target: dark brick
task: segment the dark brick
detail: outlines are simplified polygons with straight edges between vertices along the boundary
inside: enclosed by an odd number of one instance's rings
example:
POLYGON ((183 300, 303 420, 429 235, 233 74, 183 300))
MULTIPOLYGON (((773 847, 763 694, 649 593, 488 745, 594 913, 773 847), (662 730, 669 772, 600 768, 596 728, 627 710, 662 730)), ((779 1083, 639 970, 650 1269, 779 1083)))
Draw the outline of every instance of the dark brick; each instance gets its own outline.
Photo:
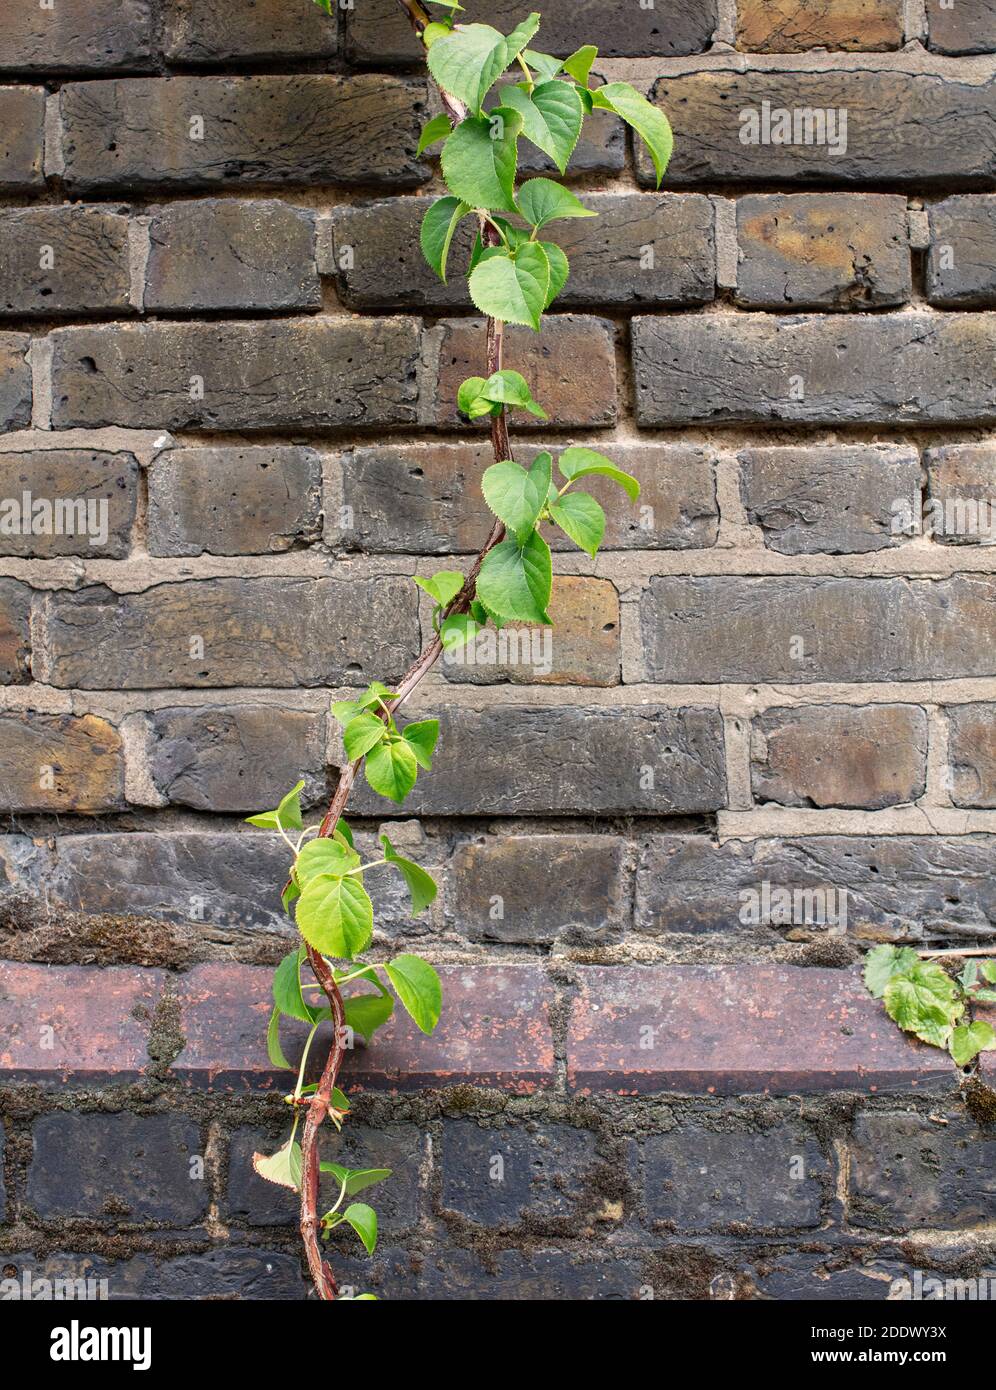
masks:
POLYGON ((239 10, 236 23, 230 7, 221 0, 166 0, 165 51, 169 59, 189 64, 208 64, 276 58, 320 59, 335 56, 338 47, 336 17, 325 14, 312 5, 288 5, 282 0, 251 0, 239 10))
POLYGON ((124 807, 124 752, 120 736, 115 726, 96 716, 45 715, 32 712, 0 712, 0 785, 3 803, 11 810, 96 812, 120 809, 124 807))
POLYGON ((821 681, 917 680, 992 675, 996 669, 996 581, 987 575, 960 575, 937 581, 884 578, 654 578, 641 604, 648 677, 661 682, 787 681, 794 683, 821 681))
POLYGON ((26 684, 29 678, 31 590, 14 580, 0 578, 0 684, 26 684))
POLYGON ((996 448, 989 444, 932 447, 925 452, 924 461, 927 466, 929 499, 925 511, 926 528, 938 543, 951 545, 992 544, 996 538, 996 448))
POLYGON ((820 1179, 829 1169, 813 1136, 784 1123, 761 1133, 749 1131, 714 1132, 695 1125, 648 1138, 642 1144, 647 1213, 651 1220, 671 1223, 682 1232, 727 1231, 733 1222, 739 1227, 770 1229, 810 1228, 820 1224, 822 1195, 820 1179))
POLYGON ((996 314, 909 315, 856 315, 845 318, 799 316, 772 321, 769 317, 721 315, 643 317, 633 320, 633 351, 639 424, 645 426, 725 422, 859 424, 987 423, 996 420, 996 406, 987 387, 986 367, 996 347, 996 314))
POLYGON ((594 1162, 594 1134, 564 1125, 532 1125, 485 1129, 472 1121, 454 1120, 444 1124, 441 1158, 442 1178, 441 1206, 485 1227, 510 1227, 524 1220, 572 1216, 587 1172, 594 1162))
POLYGON ((948 727, 948 756, 951 798, 955 805, 971 808, 996 808, 996 706, 989 702, 947 707, 948 727))
POLYGON ((419 329, 412 319, 391 318, 378 320, 311 319, 247 322, 164 322, 60 329, 53 333, 53 427, 116 425, 142 428, 277 429, 282 427, 377 426, 414 422, 419 329))
POLYGON ((996 50, 996 5, 993 0, 957 0, 956 4, 945 4, 940 0, 927 0, 928 48, 946 54, 982 53, 996 50))
MULTIPOLYGON (((508 708, 432 708, 442 722, 432 777, 421 778, 405 805, 412 814, 524 815, 611 812, 668 814, 715 810, 726 804, 722 719, 717 710, 643 705, 636 708, 557 706, 516 706, 511 719, 508 708), (473 779, 465 774, 473 764, 473 779)), ((382 815, 386 803, 363 784, 352 803, 361 814, 382 815)))
POLYGON ((42 1218, 83 1217, 121 1222, 152 1220, 187 1227, 207 1215, 209 1196, 204 1155, 198 1124, 178 1114, 151 1115, 54 1113, 40 1117, 33 1126, 33 1159, 28 1172, 27 1201, 42 1218))
POLYGON ((44 143, 45 91, 39 87, 0 87, 0 175, 0 187, 4 192, 33 191, 44 187, 43 161, 44 143))
POLYGON ((374 186, 414 187, 425 180, 429 170, 415 160, 415 148, 426 113, 426 84, 381 76, 341 77, 321 74, 288 76, 135 78, 66 84, 60 92, 66 184, 74 192, 180 187, 211 188, 236 184, 374 186), (203 120, 203 138, 191 138, 191 121, 203 120))
POLYGON ((646 1296, 648 1287, 638 1257, 595 1258, 579 1251, 531 1249, 508 1249, 491 1252, 487 1259, 471 1251, 454 1248, 429 1255, 418 1277, 419 1296, 430 1300, 487 1301, 551 1301, 638 1300, 646 1296))
MULTIPOLYGON (((327 540, 355 549, 383 552, 443 554, 477 552, 493 521, 479 490, 481 472, 494 461, 488 444, 479 445, 433 444, 426 446, 381 445, 350 451, 342 456, 344 505, 349 509, 345 517, 332 511, 327 517, 327 540)), ((600 500, 608 520, 602 549, 694 549, 714 545, 719 531, 712 451, 701 447, 665 444, 629 445, 606 446, 613 459, 641 482, 640 504, 633 508, 613 484, 596 478, 585 479, 585 488, 600 500)), ((515 450, 522 461, 529 461, 538 450, 534 446, 515 450)), ((553 550, 574 549, 570 541, 551 537, 553 550)))
POLYGON ((746 450, 741 453, 741 494, 750 522, 762 528, 766 548, 785 554, 866 553, 901 544, 909 522, 920 510, 920 460, 916 449, 897 445, 843 445, 808 447, 793 446, 746 450))
POLYGON ((265 554, 287 551, 321 538, 322 482, 321 460, 313 450, 299 447, 264 446, 244 448, 231 447, 174 449, 158 455, 149 473, 148 548, 156 556, 213 554, 226 555, 265 554))
POLYGON ((176 1254, 172 1245, 118 1260, 57 1250, 43 1259, 27 1252, 4 1256, 4 1263, 15 1267, 17 1288, 26 1279, 34 1289, 43 1279, 52 1282, 54 1299, 99 1298, 148 1301, 202 1299, 215 1301, 250 1300, 304 1300, 306 1293, 299 1257, 274 1250, 227 1245, 198 1254, 176 1254))
POLYGON ((981 196, 955 196, 933 205, 929 208, 930 246, 926 264, 926 294, 931 303, 947 306, 996 307, 996 194, 981 196))
POLYGON ((150 310, 278 310, 321 307, 321 294, 315 262, 315 230, 313 213, 273 200, 208 199, 203 201, 179 202, 157 209, 149 226, 150 252, 146 276, 145 307, 150 310))
POLYGON ((0 312, 19 317, 45 317, 131 310, 127 217, 99 208, 73 206, 5 209, 0 216, 0 312))
POLYGON ((137 503, 140 466, 132 454, 79 449, 40 449, 23 452, 0 453, 0 555, 47 559, 65 555, 81 555, 91 558, 124 558, 129 553, 137 503), (49 534, 23 534, 24 525, 32 526, 38 504, 47 504, 36 517, 49 534), (30 506, 24 507, 24 493, 30 494, 30 506))
MULTIPOLYGON (((811 71, 758 70, 746 72, 704 70, 659 78, 650 97, 672 120, 675 137, 674 153, 667 174, 669 186, 727 180, 743 184, 791 180, 796 184, 908 183, 917 190, 936 184, 989 186, 994 175, 994 153, 989 125, 995 83, 960 81, 956 74, 885 70, 870 66, 811 71), (799 124, 800 143, 763 143, 762 102, 767 102, 771 113, 788 110, 799 124), (802 113, 829 112, 847 112, 846 143, 841 125, 818 126, 802 113), (752 127, 744 112, 755 112, 760 143, 747 143, 752 127)), ((649 156, 640 148, 636 163, 641 182, 652 183, 655 178, 649 156)))
POLYGON ((154 784, 170 803, 221 812, 255 812, 276 806, 292 784, 302 779, 307 783, 302 795, 310 805, 325 794, 325 714, 259 704, 158 710, 150 716, 152 738, 151 767, 154 784))
POLYGON ((152 54, 152 20, 149 0, 57 0, 44 7, 36 0, 9 0, 0 37, 0 70, 32 72, 83 71, 104 71, 118 67, 148 67, 152 54))
POLYGON ((778 309, 815 308, 849 310, 902 304, 908 300, 912 289, 906 198, 894 195, 825 194, 751 195, 737 201, 737 219, 740 259, 737 275, 736 301, 745 307, 778 309))
POLYGON ((740 49, 781 54, 815 49, 876 51, 900 48, 904 34, 902 0, 738 0, 737 44, 740 49))
POLYGON ((899 1264, 877 1261, 867 1264, 851 1262, 844 1265, 845 1251, 831 1250, 824 1254, 786 1251, 770 1258, 766 1256, 745 1270, 760 1297, 781 1301, 884 1301, 892 1297, 902 1298, 902 1280, 913 1275, 911 1270, 899 1264))
POLYGON ((416 588, 406 579, 387 578, 350 581, 298 578, 220 579, 162 584, 138 593, 115 594, 100 585, 46 597, 44 679, 56 686, 125 689, 232 686, 323 686, 399 675, 417 652, 416 588), (301 633, 322 633, 321 642, 302 642, 301 633))
POLYGON ((5 1138, 3 1126, 0 1123, 0 1222, 6 1221, 6 1190, 4 1180, 4 1158, 5 1138))
POLYGON ((835 806, 876 810, 917 800, 925 791, 928 735, 926 711, 916 706, 883 705, 863 706, 821 706, 772 709, 754 719, 752 726, 751 759, 752 788, 755 799, 783 805, 820 808, 835 806))
POLYGON ((0 333, 0 430, 12 430, 30 424, 32 407, 32 386, 31 369, 27 359, 30 340, 26 335, 11 333, 0 333))
POLYGON ((960 1112, 945 1116, 943 1126, 923 1114, 893 1112, 865 1113, 856 1116, 850 1150, 851 1221, 858 1226, 906 1231, 912 1228, 967 1228, 992 1221, 996 1212, 996 1139, 981 1132, 960 1112))
POLYGON ((601 941, 627 928, 630 911, 624 840, 604 835, 512 835, 477 839, 460 846, 454 858, 448 913, 456 929, 472 939, 531 944, 550 944, 560 937, 582 942, 601 941))
POLYGON ((904 1090, 953 1085, 951 1058, 939 1050, 909 1041, 898 1028, 883 1028, 881 1005, 865 991, 860 971, 751 964, 731 966, 668 965, 648 967, 579 967, 580 993, 573 1006, 567 1041, 568 1085, 575 1090, 641 1094, 665 1091, 734 1095, 747 1092, 810 1093, 832 1090, 904 1090))

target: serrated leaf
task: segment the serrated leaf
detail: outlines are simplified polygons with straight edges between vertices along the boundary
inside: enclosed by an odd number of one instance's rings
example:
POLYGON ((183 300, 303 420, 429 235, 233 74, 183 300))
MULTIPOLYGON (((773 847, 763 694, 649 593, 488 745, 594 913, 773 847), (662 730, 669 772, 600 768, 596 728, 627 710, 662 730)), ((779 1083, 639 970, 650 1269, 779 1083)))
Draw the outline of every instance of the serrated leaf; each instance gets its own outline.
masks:
POLYGON ((580 135, 584 116, 584 108, 575 88, 570 84, 556 79, 537 84, 530 93, 515 85, 506 86, 501 91, 502 104, 518 112, 522 120, 522 134, 550 157, 561 173, 565 172, 580 135))
POLYGON ((509 63, 515 60, 520 53, 525 49, 540 27, 541 17, 538 12, 532 12, 527 18, 514 27, 506 39, 507 54, 509 63))
POLYGON ((565 286, 569 278, 570 268, 568 258, 560 246, 555 243, 543 241, 539 243, 547 255, 550 266, 551 279, 545 308, 549 308, 565 286))
POLYGON ((282 959, 275 972, 272 983, 272 990, 275 1007, 282 1013, 290 1017, 309 1023, 313 1022, 313 1011, 305 1002, 302 993, 300 978, 300 967, 304 948, 297 947, 282 959))
POLYGON ((506 540, 491 550, 485 559, 478 580, 478 594, 499 625, 512 621, 551 625, 547 611, 552 583, 552 566, 549 548, 538 532, 533 531, 523 547, 514 539, 506 540))
POLYGON ((369 993, 350 996, 344 1000, 345 1022, 368 1043, 377 1029, 385 1024, 393 1014, 394 1006, 393 1000, 389 995, 380 993, 374 994, 369 993))
POLYGON ((414 752, 405 740, 399 738, 396 742, 382 743, 368 755, 364 765, 367 782, 373 790, 397 803, 401 803, 415 784, 418 766, 414 752))
POLYGON ((351 959, 366 948, 372 936, 373 918, 372 903, 358 876, 342 877, 319 875, 308 881, 298 902, 296 918, 299 929, 307 942, 323 954, 340 959, 351 959))
POLYGON ((271 1013, 267 1034, 267 1051, 269 1060, 273 1066, 290 1071, 296 1070, 287 1059, 283 1051, 279 1033, 281 1010, 275 1006, 271 1013))
POLYGON ((656 171, 656 187, 660 186, 673 150, 673 133, 665 114, 627 83, 613 82, 593 90, 592 94, 595 107, 613 111, 635 130, 649 150, 656 171))
POLYGON ((988 982, 996 984, 996 960, 987 959, 980 962, 980 969, 984 979, 988 982))
POLYGON ((289 915, 292 905, 300 895, 300 888, 294 881, 292 876, 282 891, 281 896, 281 903, 284 911, 289 915))
POLYGON ((472 23, 455 30, 434 42, 427 53, 428 68, 439 86, 465 104, 474 115, 479 114, 485 97, 491 87, 513 59, 505 36, 489 25, 472 23))
POLYGON ((570 191, 554 181, 546 178, 532 178, 519 189, 519 210, 526 221, 538 229, 553 221, 577 218, 588 218, 598 215, 590 210, 570 191))
POLYGON ((559 58, 528 48, 523 50, 522 57, 529 67, 543 79, 550 79, 560 72, 563 65, 559 58))
POLYGON ((957 1066, 965 1066, 983 1050, 990 1050, 996 1047, 996 1032, 991 1025, 983 1021, 976 1021, 968 1025, 957 1026, 953 1031, 950 1042, 950 1053, 957 1066))
POLYGON ((252 1160, 253 1166, 258 1175, 268 1181, 295 1191, 299 1190, 302 1170, 302 1159, 300 1145, 295 1142, 286 1145, 270 1157, 254 1152, 252 1160))
POLYGON ((473 418, 472 411, 476 402, 480 399, 481 393, 486 383, 485 377, 472 377, 464 380, 458 389, 457 400, 458 411, 464 415, 473 418))
POLYGON ((439 721, 434 719, 409 723, 402 731, 402 737, 411 749, 420 767, 428 771, 432 770, 432 758, 439 736, 439 721))
POLYGON ((934 1046, 947 1047, 953 1025, 964 1010, 964 1005, 958 1001, 955 983, 937 962, 920 962, 906 974, 894 975, 886 985, 883 998, 887 1012, 902 1028, 934 1046))
POLYGON ((293 830, 303 830, 303 822, 300 801, 300 793, 306 784, 301 780, 281 801, 275 810, 248 817, 246 822, 259 828, 293 830))
POLYGON ((480 627, 479 621, 469 614, 454 614, 444 620, 440 628, 440 636, 444 651, 451 652, 458 650, 475 637, 480 627))
POLYGON ((482 492, 489 508, 506 526, 520 545, 525 543, 533 530, 546 501, 549 489, 552 464, 551 456, 545 452, 538 455, 531 468, 527 469, 512 461, 506 461, 490 466, 482 477, 482 492))
POLYGON ((341 1187, 345 1187, 345 1195, 352 1196, 375 1184, 389 1179, 392 1175, 392 1170, 384 1169, 375 1169, 353 1170, 333 1162, 323 1161, 320 1165, 320 1171, 332 1174, 341 1187))
POLYGON ((430 1034, 437 1025, 441 1011, 442 1001, 441 985, 436 971, 429 963, 414 955, 404 954, 383 967, 402 1003, 422 1033, 430 1034))
POLYGON ((580 48, 563 62, 564 70, 586 89, 588 87, 591 70, 598 54, 597 47, 587 45, 580 48))
POLYGON ((585 493, 567 493, 550 505, 550 512, 557 524, 572 541, 594 558, 603 539, 606 522, 605 513, 597 500, 585 493))
POLYGON ((503 369, 492 374, 483 385, 481 393, 482 398, 490 402, 525 409, 538 418, 546 420, 548 414, 534 401, 529 387, 523 376, 515 370, 503 369))
POLYGON ((473 208, 515 212, 515 179, 517 164, 517 136, 521 127, 521 117, 510 111, 507 119, 499 110, 490 117, 468 116, 456 129, 443 147, 441 166, 444 179, 452 194, 473 208))
POLYGON ((386 736, 387 729, 382 719, 369 712, 363 712, 348 723, 343 732, 343 742, 347 756, 351 762, 363 756, 386 736))
POLYGON ((435 574, 430 578, 416 576, 414 580, 417 586, 423 589, 441 607, 446 608, 453 601, 463 588, 464 578, 463 572, 449 571, 442 571, 435 574))
POLYGON ((429 148, 440 140, 448 137, 452 129, 449 119, 445 113, 440 113, 429 121, 422 131, 416 152, 416 157, 420 156, 429 148))
POLYGON ((504 322, 523 324, 538 331, 548 296, 551 276, 549 262, 543 249, 537 243, 525 243, 513 254, 501 253, 481 261, 470 277, 469 291, 474 304, 481 312, 504 322))
POLYGON ((918 962, 917 952, 909 948, 898 948, 888 944, 875 947, 866 954, 864 966, 864 984, 874 998, 882 998, 889 980, 899 974, 907 974, 918 962))
POLYGON ((418 915, 435 900, 438 891, 436 883, 426 871, 412 861, 399 855, 395 850, 386 834, 381 834, 381 840, 388 862, 397 868, 404 878, 410 892, 413 914, 418 915))
POLYGON ((448 196, 439 199, 427 209, 420 228, 420 245, 426 261, 445 284, 446 268, 450 246, 456 229, 463 217, 472 211, 471 207, 459 198, 448 196))
POLYGON ((634 477, 620 469, 608 458, 593 450, 582 447, 571 447, 563 451, 558 461, 558 466, 562 476, 569 480, 573 480, 589 476, 606 476, 624 489, 631 501, 636 501, 640 494, 640 485, 634 477))
POLYGON ((294 876, 301 890, 315 877, 321 874, 341 876, 358 867, 361 861, 358 853, 350 846, 332 838, 320 838, 308 842, 302 849, 294 865, 294 876))
POLYGON ((377 1218, 375 1210, 366 1204, 353 1203, 344 1211, 344 1220, 350 1224, 360 1238, 368 1254, 374 1254, 377 1242, 377 1218))

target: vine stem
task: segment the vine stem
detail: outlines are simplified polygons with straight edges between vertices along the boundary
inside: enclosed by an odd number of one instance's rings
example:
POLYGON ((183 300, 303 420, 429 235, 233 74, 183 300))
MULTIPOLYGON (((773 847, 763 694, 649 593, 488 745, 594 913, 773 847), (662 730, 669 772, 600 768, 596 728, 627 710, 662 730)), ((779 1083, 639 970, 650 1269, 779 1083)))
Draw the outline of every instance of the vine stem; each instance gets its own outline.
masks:
MULTIPOLYGON (((318 1206, 320 1177, 319 1132, 329 1110, 332 1094, 346 1053, 347 1033, 344 1002, 331 965, 318 951, 308 945, 308 960, 330 1006, 333 1028, 333 1043, 307 1114, 301 1143, 302 1161, 300 1228, 313 1284, 319 1299, 330 1301, 338 1297, 337 1279, 321 1251, 318 1206)), ((379 714, 387 719, 406 701, 443 653, 442 638, 436 633, 399 682, 395 698, 379 714)), ((486 555, 505 538, 505 527, 497 520, 470 568, 460 592, 446 610, 445 616, 466 613, 475 596, 477 580, 486 555)), ((362 758, 346 766, 341 772, 334 796, 318 831, 319 838, 331 837, 342 814, 362 764, 362 758)), ((501 370, 503 360, 504 324, 490 317, 487 321, 487 375, 501 370)), ((505 409, 491 419, 491 442, 496 463, 512 459, 505 409)), ((431 18, 419 0, 398 0, 420 38, 431 18)), ((455 125, 467 115, 464 106, 439 87, 442 104, 455 125)), ((492 246, 500 243, 499 231, 485 218, 480 219, 483 244, 492 246)))

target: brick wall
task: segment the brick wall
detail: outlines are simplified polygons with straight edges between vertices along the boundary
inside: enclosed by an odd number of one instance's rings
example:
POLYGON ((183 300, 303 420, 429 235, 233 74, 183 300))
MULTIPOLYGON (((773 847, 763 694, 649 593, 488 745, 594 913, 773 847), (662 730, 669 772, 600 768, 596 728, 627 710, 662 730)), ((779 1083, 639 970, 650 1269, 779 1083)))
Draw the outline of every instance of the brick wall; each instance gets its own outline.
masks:
MULTIPOLYGON (((576 188, 602 218, 563 226, 575 275, 542 338, 514 329, 508 352, 555 420, 520 433, 521 458, 547 443, 585 442, 614 455, 644 483, 640 509, 613 504, 605 553, 557 555, 553 645, 440 668, 417 693, 412 713, 442 718, 440 756, 400 817, 365 791, 353 803, 364 842, 384 823, 439 876, 434 911, 413 924, 392 884, 378 887, 378 956, 409 942, 441 966, 448 1004, 431 1041, 397 1021, 348 1061, 356 1108, 342 1152, 397 1170, 382 1199, 384 1244, 372 1264, 341 1252, 343 1278, 394 1297, 881 1298, 913 1270, 969 1277, 993 1268, 992 1064, 961 1078, 943 1054, 907 1044, 862 991, 858 958, 876 940, 939 948, 996 938, 996 607, 993 349, 996 344, 995 7, 992 0, 717 0, 546 0, 545 47, 600 44, 599 73, 633 81, 669 111, 678 139, 665 191, 609 119, 596 117, 573 162, 576 188), (769 140, 780 110, 831 111, 823 144, 769 140), (846 921, 807 921, 804 903, 846 904, 846 921), (763 906, 788 889, 788 915, 763 906)), ((107 502, 90 534, 27 534, 0 523, 0 1067, 0 1267, 5 1275, 108 1278, 111 1295, 303 1297, 292 1200, 253 1176, 247 1155, 279 1133, 286 1111, 263 1047, 270 969, 292 937, 278 904, 282 850, 240 823, 303 777, 310 806, 325 802, 342 758, 329 695, 402 671, 429 627, 411 579, 474 552, 488 526, 477 485, 487 441, 455 416, 455 386, 481 367, 481 336, 457 278, 444 288, 421 263, 414 232, 439 178, 413 151, 433 100, 394 0, 359 0, 331 22, 306 1, 7 0, 0 60, 0 497, 107 502)), ((499 0, 498 22, 528 7, 499 0)))

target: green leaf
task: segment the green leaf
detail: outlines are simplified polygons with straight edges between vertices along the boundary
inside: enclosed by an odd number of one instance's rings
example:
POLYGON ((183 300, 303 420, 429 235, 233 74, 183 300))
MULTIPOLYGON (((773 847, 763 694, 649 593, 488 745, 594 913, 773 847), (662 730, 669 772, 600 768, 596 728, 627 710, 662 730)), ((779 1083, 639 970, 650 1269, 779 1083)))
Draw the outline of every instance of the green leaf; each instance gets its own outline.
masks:
POLYGON ((279 1027, 281 1015, 281 1009, 275 1006, 271 1014, 267 1032, 267 1051, 269 1060, 274 1067, 291 1071, 296 1070, 287 1059, 283 1051, 279 1034, 279 1027))
POLYGON ((996 1032, 991 1025, 983 1021, 976 1021, 966 1026, 959 1026, 954 1029, 950 1042, 950 1053, 957 1066, 965 1066, 983 1050, 990 1050, 996 1047, 996 1032))
POLYGON ((919 959, 915 950, 906 947, 900 948, 889 945, 880 945, 869 951, 865 957, 864 970, 864 983, 874 998, 882 998, 889 981, 898 974, 907 974, 917 964, 919 959))
POLYGON ((452 129, 449 119, 445 113, 440 113, 429 121, 423 129, 416 151, 416 157, 420 156, 427 149, 442 139, 448 137, 452 129))
POLYGON ((289 915, 291 907, 294 902, 300 895, 300 888, 294 881, 292 876, 281 893, 281 903, 284 911, 289 915))
POLYGON ((550 79, 560 72, 563 65, 559 59, 550 55, 530 49, 525 49, 522 54, 523 59, 531 69, 545 79, 550 79))
POLYGON ((275 810, 248 817, 247 822, 259 828, 293 830, 303 830, 303 822, 300 801, 300 793, 306 784, 301 780, 281 801, 275 810))
POLYGON ((977 981, 978 975, 978 963, 973 959, 967 959, 965 964, 958 978, 964 989, 969 990, 973 988, 977 981))
POLYGON ((410 747, 419 765, 429 772, 432 768, 432 756, 438 739, 439 729, 439 721, 434 719, 409 723, 402 731, 402 737, 410 747))
POLYGON ((996 960, 987 959, 980 963, 980 969, 984 979, 990 983, 996 984, 996 960))
POLYGON ((448 607, 463 588, 464 576, 461 572, 451 571, 438 572, 428 579, 416 576, 414 582, 434 599, 437 604, 444 608, 448 607))
POLYGON ((285 956, 276 969, 272 983, 273 998, 275 1005, 280 1012, 290 1017, 309 1023, 313 1022, 313 1012, 303 999, 300 980, 300 967, 303 954, 303 948, 298 947, 285 956))
POLYGON ((491 614, 502 623, 513 621, 552 625, 547 612, 552 582, 552 566, 549 548, 538 532, 533 531, 523 547, 513 539, 504 541, 490 551, 485 560, 478 579, 478 593, 491 614))
POLYGON ((333 1087, 330 1100, 333 1108, 348 1114, 351 1107, 348 1099, 345 1095, 339 1088, 333 1087))
MULTIPOLYGON (((470 418, 475 418, 475 407, 481 399, 481 393, 486 383, 485 379, 481 377, 471 377, 462 382, 458 390, 457 399, 457 405, 460 413, 470 418)), ((477 411, 476 414, 486 414, 491 412, 491 403, 485 403, 485 408, 477 411)))
POLYGON ((343 740, 346 753, 350 761, 354 761, 366 754, 387 735, 387 727, 381 718, 371 712, 363 712, 348 723, 343 732, 343 740))
POLYGON ((452 11, 464 11, 465 7, 457 0, 427 0, 427 3, 434 4, 452 11))
POLYGON ((526 410, 538 418, 546 420, 548 415, 534 400, 525 378, 517 371, 505 369, 492 374, 484 384, 481 394, 484 400, 526 410))
POLYGON ((344 1184, 346 1195, 353 1196, 369 1187, 392 1177, 392 1170, 384 1169, 375 1169, 353 1170, 333 1162, 323 1161, 320 1165, 320 1171, 333 1174, 341 1188, 344 1184))
POLYGON ((438 974, 429 963, 414 955, 404 954, 383 967, 396 991, 401 1002, 421 1031, 429 1035, 438 1023, 442 1005, 442 992, 438 974))
POLYGON ((364 711, 397 698, 397 693, 390 690, 380 682, 374 680, 359 699, 355 701, 334 702, 331 707, 333 714, 339 722, 345 724, 364 711))
POLYGON ((252 1160, 253 1166, 258 1175, 268 1181, 295 1190, 299 1190, 302 1170, 301 1146, 295 1142, 286 1145, 270 1157, 254 1152, 252 1160))
POLYGON ((306 941, 323 954, 341 959, 351 959, 366 948, 372 936, 373 918, 372 904, 359 876, 341 877, 318 875, 305 886, 297 907, 297 924, 306 941))
POLYGON ((937 962, 920 962, 904 975, 895 975, 886 985, 884 995, 885 1009, 899 1026, 932 1045, 947 1048, 953 1024, 965 1009, 957 997, 957 990, 954 982, 937 962))
POLYGON ((468 614, 453 614, 445 619, 440 628, 440 635, 444 651, 449 652, 456 651, 474 638, 479 630, 480 625, 478 621, 468 614))
POLYGON ((488 25, 475 23, 466 25, 433 43, 427 55, 428 67, 435 80, 445 91, 465 104, 474 115, 479 114, 488 91, 515 57, 509 50, 508 41, 499 31, 488 25))
POLYGON ((386 834, 381 834, 381 840, 388 862, 398 868, 404 878, 410 892, 413 914, 418 915, 434 901, 438 891, 436 883, 426 871, 412 861, 398 855, 386 834))
POLYGON ((418 764, 414 753, 408 742, 403 739, 378 745, 368 756, 364 765, 367 782, 374 791, 400 804, 415 785, 418 764))
POLYGON ((551 158, 560 171, 564 173, 579 138, 584 117, 582 101, 571 84, 557 80, 541 82, 530 93, 515 85, 505 86, 501 92, 502 104, 518 112, 522 119, 522 134, 551 158))
POLYGON ((614 81, 592 91, 595 106, 613 111, 635 130, 649 150, 656 171, 656 187, 660 186, 673 150, 673 134, 666 116, 647 99, 628 84, 614 81))
POLYGON ((549 261, 541 247, 535 243, 525 243, 512 255, 502 252, 482 260, 470 276, 469 291, 474 304, 481 312, 504 322, 522 324, 538 331, 548 295, 551 276, 549 261))
POLYGON ((604 535, 606 520, 604 511, 596 499, 585 493, 567 493, 550 505, 550 512, 556 522, 571 540, 594 558, 604 535))
POLYGON ((567 189, 547 178, 533 178, 521 186, 519 193, 519 209, 523 217, 532 225, 539 228, 554 220, 595 217, 597 213, 587 209, 581 201, 567 189))
POLYGON ((546 452, 539 454, 529 470, 510 460, 492 465, 485 472, 482 479, 482 492, 489 508, 511 531, 520 545, 526 543, 546 502, 550 484, 552 457, 546 452))
POLYGON ((552 242, 540 241, 540 245, 546 254, 550 265, 551 276, 549 289, 545 308, 549 308, 565 286, 569 277, 570 269, 568 258, 560 246, 552 242))
POLYGON ((377 1242, 377 1218, 375 1210, 366 1204, 354 1203, 345 1209, 344 1219, 353 1227, 369 1254, 373 1255, 377 1242))
POLYGON ((341 876, 360 866, 360 856, 350 847, 332 838, 320 838, 308 842, 302 849, 295 862, 294 874, 301 890, 317 875, 341 876))
POLYGON ((454 233, 461 219, 473 210, 469 205, 457 198, 448 196, 439 199, 428 208, 421 224, 420 235, 421 248, 426 261, 445 284, 446 278, 446 268, 449 251, 454 233))
POLYGON ((394 1001, 389 995, 365 993, 348 997, 344 1001, 345 1023, 368 1043, 376 1030, 387 1022, 394 1012, 394 1001))
POLYGON ((352 849, 354 846, 354 841, 351 829, 346 821, 340 817, 337 822, 333 834, 333 838, 347 847, 352 849))
POLYGON ((539 13, 533 11, 525 20, 521 22, 511 31, 506 40, 507 54, 509 63, 513 62, 521 52, 525 49, 540 27, 541 17, 539 13))
POLYGON ((500 110, 488 116, 468 116, 457 128, 443 147, 441 166, 446 184, 455 196, 473 208, 515 212, 515 178, 517 163, 517 136, 521 127, 521 117, 510 111, 506 117, 500 110))
POLYGON ((588 45, 580 48, 563 62, 563 69, 586 89, 589 84, 589 79, 592 67, 597 57, 598 51, 597 47, 588 45))
POLYGON ((981 1002, 996 1003, 996 990, 986 989, 978 989, 973 998, 981 1002))
POLYGON ((571 480, 595 475, 608 477, 624 489, 631 501, 636 501, 640 494, 640 486, 635 478, 621 470, 606 457, 588 448, 573 446, 563 451, 558 461, 559 470, 566 479, 571 480))

